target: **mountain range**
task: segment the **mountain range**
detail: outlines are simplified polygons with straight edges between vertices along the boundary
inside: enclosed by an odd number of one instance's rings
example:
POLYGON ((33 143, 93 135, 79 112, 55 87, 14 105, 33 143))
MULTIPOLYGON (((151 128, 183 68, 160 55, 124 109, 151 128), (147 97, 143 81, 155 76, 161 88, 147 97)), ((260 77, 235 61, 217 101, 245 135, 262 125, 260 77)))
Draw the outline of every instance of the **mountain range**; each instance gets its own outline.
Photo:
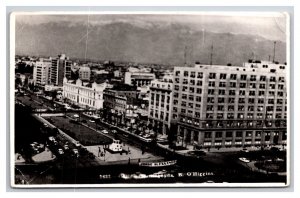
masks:
MULTIPOLYGON (((183 65, 186 61, 189 65, 197 61, 206 64, 210 63, 211 55, 213 64, 225 64, 240 65, 249 59, 266 60, 273 59, 273 51, 274 41, 256 35, 244 34, 237 34, 217 32, 212 32, 208 30, 196 30, 182 24, 153 25, 145 27, 123 22, 114 22, 102 25, 90 24, 87 31, 87 26, 84 24, 77 24, 65 22, 52 22, 37 24, 24 24, 16 22, 16 54, 23 54, 35 56, 56 56, 61 53, 73 58, 87 58, 91 59, 160 64, 173 65, 183 65)), ((276 61, 282 62, 286 62, 286 43, 282 41, 276 41, 276 61)))

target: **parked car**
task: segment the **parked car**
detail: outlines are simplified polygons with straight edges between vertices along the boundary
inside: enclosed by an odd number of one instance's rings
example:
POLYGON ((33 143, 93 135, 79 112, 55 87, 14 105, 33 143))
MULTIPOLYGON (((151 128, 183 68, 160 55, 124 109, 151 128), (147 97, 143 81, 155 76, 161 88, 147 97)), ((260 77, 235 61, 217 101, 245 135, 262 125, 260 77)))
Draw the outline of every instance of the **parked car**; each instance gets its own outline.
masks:
POLYGON ((55 138, 52 136, 50 136, 49 139, 51 141, 55 141, 55 138))
POLYGON ((61 155, 65 154, 64 153, 63 149, 59 148, 58 151, 59 154, 61 155))
POLYGON ((95 121, 90 119, 89 122, 94 123, 95 123, 95 121))
POLYGON ((72 154, 77 157, 79 157, 79 154, 78 149, 73 149, 72 151, 73 153, 72 154))
POLYGON ((117 132, 117 130, 112 130, 112 133, 116 134, 117 132))
POLYGON ((65 150, 69 150, 69 148, 68 144, 65 144, 64 147, 65 150))

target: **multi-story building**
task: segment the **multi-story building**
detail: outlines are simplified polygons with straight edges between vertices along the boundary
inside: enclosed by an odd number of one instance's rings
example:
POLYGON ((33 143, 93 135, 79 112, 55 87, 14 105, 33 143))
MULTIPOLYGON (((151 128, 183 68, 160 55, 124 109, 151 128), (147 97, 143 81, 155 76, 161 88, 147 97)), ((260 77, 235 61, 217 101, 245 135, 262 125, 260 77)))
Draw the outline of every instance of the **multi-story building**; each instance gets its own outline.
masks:
POLYGON ((80 67, 79 72, 78 70, 79 74, 79 78, 82 80, 86 80, 89 81, 91 76, 91 71, 89 67, 85 66, 84 67, 80 67))
POLYGON ((287 136, 286 124, 287 114, 287 99, 286 72, 287 66, 284 64, 275 64, 271 62, 250 61, 242 66, 200 65, 195 65, 195 67, 175 67, 174 72, 174 82, 172 116, 172 121, 177 124, 177 141, 185 144, 198 145, 202 147, 217 147, 262 146, 286 144, 287 136))
POLYGON ((65 54, 60 54, 62 55, 58 55, 58 58, 52 58, 51 65, 49 80, 50 80, 50 84, 53 84, 57 86, 63 86, 64 77, 68 78, 68 80, 71 76, 71 67, 72 63, 69 59, 69 57, 66 57, 65 54))
POLYGON ((171 104, 172 100, 173 80, 173 76, 164 76, 163 79, 157 79, 152 81, 150 87, 150 101, 148 115, 149 121, 153 124, 151 125, 156 126, 158 134, 166 135, 166 131, 170 128, 171 120, 171 104))
POLYGON ((102 109, 103 107, 103 91, 107 88, 111 88, 111 85, 110 85, 106 83, 98 84, 95 82, 91 84, 92 83, 83 83, 79 78, 75 81, 70 81, 69 82, 67 78, 64 78, 63 89, 63 97, 68 99, 73 103, 84 108, 88 107, 94 109, 102 109))
POLYGON ((150 85, 151 83, 151 81, 155 79, 155 74, 147 72, 126 72, 125 75, 125 80, 124 78, 125 84, 136 86, 139 87, 146 85, 150 85))
POLYGON ((36 62, 33 71, 33 75, 34 85, 40 86, 44 86, 48 84, 49 82, 49 77, 50 71, 49 73, 52 64, 51 62, 51 58, 49 59, 38 59, 40 60, 36 62))

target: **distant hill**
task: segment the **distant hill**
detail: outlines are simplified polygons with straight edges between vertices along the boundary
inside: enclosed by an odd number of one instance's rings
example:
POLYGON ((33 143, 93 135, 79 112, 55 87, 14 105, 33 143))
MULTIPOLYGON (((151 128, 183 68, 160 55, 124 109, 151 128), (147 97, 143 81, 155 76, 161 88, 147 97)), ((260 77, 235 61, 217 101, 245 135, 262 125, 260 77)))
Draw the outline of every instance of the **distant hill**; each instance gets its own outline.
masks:
MULTIPOLYGON (((187 62, 191 64, 197 61, 204 63, 210 63, 211 46, 213 43, 213 64, 225 64, 230 63, 234 65, 239 65, 251 58, 254 53, 255 59, 268 60, 270 54, 272 61, 273 51, 273 41, 257 36, 226 33, 219 33, 198 31, 192 30, 185 25, 171 24, 164 26, 160 25, 149 27, 142 27, 123 22, 117 22, 109 24, 96 26, 91 24, 89 28, 87 58, 103 60, 125 61, 145 63, 151 63, 177 65, 182 65, 184 62, 184 50, 187 45, 186 56, 187 62)), ((16 24, 16 54, 56 56, 57 54, 64 53, 71 57, 84 58, 86 39, 86 26, 82 24, 71 25, 66 22, 55 23, 55 22, 33 25, 16 24)), ((281 41, 277 41, 276 48, 276 60, 282 63, 286 61, 285 43, 281 41)))

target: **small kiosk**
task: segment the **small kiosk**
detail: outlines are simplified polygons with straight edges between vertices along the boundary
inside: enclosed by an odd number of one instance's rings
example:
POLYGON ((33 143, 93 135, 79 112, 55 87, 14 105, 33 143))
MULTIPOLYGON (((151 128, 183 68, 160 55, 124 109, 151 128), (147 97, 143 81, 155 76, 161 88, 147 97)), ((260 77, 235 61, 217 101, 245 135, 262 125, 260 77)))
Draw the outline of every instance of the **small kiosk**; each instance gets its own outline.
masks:
POLYGON ((114 152, 122 152, 123 147, 120 140, 113 139, 113 140, 112 144, 109 145, 109 149, 114 152))

